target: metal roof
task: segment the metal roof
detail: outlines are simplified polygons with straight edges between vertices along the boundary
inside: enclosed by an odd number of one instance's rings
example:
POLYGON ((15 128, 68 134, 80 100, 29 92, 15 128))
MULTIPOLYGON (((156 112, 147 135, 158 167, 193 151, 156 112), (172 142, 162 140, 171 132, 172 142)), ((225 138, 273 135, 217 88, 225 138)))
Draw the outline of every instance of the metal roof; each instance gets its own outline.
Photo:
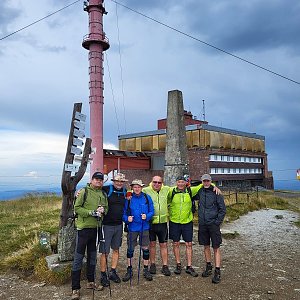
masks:
MULTIPOLYGON (((206 124, 202 124, 200 125, 190 125, 186 126, 186 131, 189 131, 199 129, 205 129, 205 130, 218 132, 247 137, 263 140, 265 140, 265 136, 259 135, 255 133, 250 133, 236 130, 219 127, 206 124)), ((149 136, 166 134, 166 129, 162 129, 158 130, 150 131, 136 133, 121 135, 117 136, 119 140, 132 138, 149 136)))

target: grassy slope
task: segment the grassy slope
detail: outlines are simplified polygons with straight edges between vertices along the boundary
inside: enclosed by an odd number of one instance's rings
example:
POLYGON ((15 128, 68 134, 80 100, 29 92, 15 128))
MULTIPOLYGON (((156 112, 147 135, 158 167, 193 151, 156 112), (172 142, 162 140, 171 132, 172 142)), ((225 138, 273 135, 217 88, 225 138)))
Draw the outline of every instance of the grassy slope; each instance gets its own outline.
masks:
MULTIPOLYGON (((57 234, 58 230, 59 217, 61 208, 61 198, 50 194, 45 195, 29 195, 19 200, 11 201, 0 201, 0 270, 5 271, 10 269, 21 271, 26 274, 35 272, 40 279, 40 273, 44 272, 45 277, 51 281, 51 276, 48 272, 43 257, 50 253, 39 245, 39 232, 44 231, 57 234)), ((299 208, 292 206, 284 199, 276 196, 272 193, 264 192, 260 192, 257 198, 256 192, 247 198, 247 195, 238 195, 238 203, 231 205, 227 207, 226 221, 228 222, 237 219, 241 215, 246 214, 247 212, 267 207, 277 209, 290 209, 299 211, 299 208)), ((225 202, 232 202, 234 196, 227 197, 225 193, 225 202)), ((294 198, 293 200, 300 204, 300 198, 294 198)), ((295 224, 299 227, 299 219, 295 224)))
POLYGON ((39 232, 46 231, 57 234, 58 230, 59 218, 61 207, 61 198, 51 194, 44 194, 42 195, 28 195, 20 200, 4 201, 0 201, 0 270, 5 270, 9 268, 17 269, 25 271, 30 271, 33 267, 33 262, 40 256, 48 251, 39 246, 39 232))

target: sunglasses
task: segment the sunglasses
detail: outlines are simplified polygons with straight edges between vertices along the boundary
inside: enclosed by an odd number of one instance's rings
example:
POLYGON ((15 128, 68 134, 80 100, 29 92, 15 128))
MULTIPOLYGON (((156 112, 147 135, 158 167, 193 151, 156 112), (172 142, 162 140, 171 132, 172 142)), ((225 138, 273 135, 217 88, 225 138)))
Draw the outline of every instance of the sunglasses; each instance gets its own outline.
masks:
POLYGON ((153 184, 162 184, 162 182, 158 181, 152 181, 153 184))

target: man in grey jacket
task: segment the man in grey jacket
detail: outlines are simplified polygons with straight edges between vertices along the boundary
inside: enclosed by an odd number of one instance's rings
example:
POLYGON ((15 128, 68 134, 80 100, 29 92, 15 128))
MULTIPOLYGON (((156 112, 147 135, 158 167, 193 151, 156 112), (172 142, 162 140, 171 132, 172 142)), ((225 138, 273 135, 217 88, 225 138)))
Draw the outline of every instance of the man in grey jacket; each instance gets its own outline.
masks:
POLYGON ((212 247, 214 252, 214 257, 215 271, 212 280, 213 283, 219 283, 221 278, 220 269, 221 261, 221 257, 220 246, 222 242, 221 234, 220 230, 220 226, 224 219, 226 213, 226 209, 224 201, 224 197, 213 192, 214 187, 210 184, 212 180, 210 174, 204 174, 201 178, 203 186, 198 192, 194 199, 199 201, 198 204, 198 215, 199 229, 198 234, 199 244, 204 246, 204 254, 206 262, 206 270, 202 273, 202 277, 209 277, 212 273, 211 255, 210 246, 210 242, 212 243, 212 247))

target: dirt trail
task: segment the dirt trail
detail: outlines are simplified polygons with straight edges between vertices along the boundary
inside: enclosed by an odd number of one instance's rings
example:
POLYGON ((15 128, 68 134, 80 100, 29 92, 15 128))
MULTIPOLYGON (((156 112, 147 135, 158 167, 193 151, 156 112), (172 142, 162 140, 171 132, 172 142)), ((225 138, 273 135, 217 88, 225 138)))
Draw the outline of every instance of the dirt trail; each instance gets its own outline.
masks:
MULTIPOLYGON (((234 240, 224 239, 222 249, 223 256, 222 279, 221 284, 213 285, 210 278, 193 278, 184 273, 176 276, 166 277, 158 273, 152 282, 147 282, 141 277, 140 284, 137 286, 137 272, 135 272, 131 288, 129 283, 112 284, 112 299, 122 299, 126 300, 141 299, 183 299, 211 299, 215 300, 232 299, 266 299, 270 300, 295 299, 300 299, 300 230, 292 223, 297 220, 298 214, 294 212, 273 210, 269 209, 253 212, 232 223, 222 226, 227 230, 238 231, 241 235, 234 240)), ((0 280, 0 299, 58 299, 62 300, 70 299, 70 283, 59 287, 34 283, 23 280, 14 275, 1 275, 0 280)), ((194 247, 194 267, 200 273, 204 264, 202 256, 202 248, 196 243, 194 247)), ((120 274, 124 274, 125 266, 125 249, 122 247, 121 260, 119 268, 120 274)), ((95 293, 95 299, 109 299, 108 288, 103 291, 95 293)), ((92 292, 82 288, 82 300, 92 299, 92 292)), ((169 244, 170 256, 170 266, 174 266, 174 258, 169 244)), ((184 255, 184 246, 181 250, 182 258, 184 255)), ((195 242, 197 234, 195 230, 195 242)), ((184 265, 185 260, 181 260, 184 265)), ((82 282, 83 287, 86 282, 82 282)))

